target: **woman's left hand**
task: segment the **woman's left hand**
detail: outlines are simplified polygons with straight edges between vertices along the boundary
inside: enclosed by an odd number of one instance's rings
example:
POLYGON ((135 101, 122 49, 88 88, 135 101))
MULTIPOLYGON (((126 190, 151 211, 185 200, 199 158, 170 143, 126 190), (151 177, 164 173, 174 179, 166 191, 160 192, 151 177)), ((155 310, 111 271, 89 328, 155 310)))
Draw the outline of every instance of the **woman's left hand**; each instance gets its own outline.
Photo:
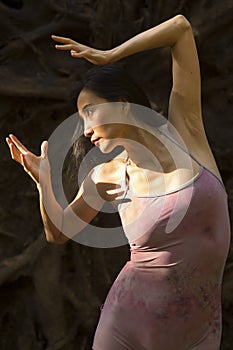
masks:
POLYGON ((47 152, 48 148, 48 141, 43 141, 41 145, 41 155, 37 156, 33 153, 28 150, 14 135, 10 134, 6 139, 8 146, 9 146, 12 159, 22 165, 25 171, 33 180, 37 185, 45 183, 50 179, 50 164, 48 158, 47 152))
POLYGON ((57 42, 61 43, 63 45, 55 45, 55 48, 59 50, 66 50, 70 51, 72 57, 77 58, 83 58, 96 65, 104 65, 110 63, 110 51, 100 50, 95 49, 79 43, 69 38, 52 35, 52 39, 57 42))

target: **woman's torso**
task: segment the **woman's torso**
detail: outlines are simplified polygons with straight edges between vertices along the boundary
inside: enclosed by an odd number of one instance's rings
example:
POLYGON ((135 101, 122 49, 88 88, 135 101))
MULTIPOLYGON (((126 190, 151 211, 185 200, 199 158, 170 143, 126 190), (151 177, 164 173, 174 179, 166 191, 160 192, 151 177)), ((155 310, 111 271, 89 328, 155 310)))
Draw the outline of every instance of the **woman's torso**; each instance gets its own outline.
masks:
POLYGON ((115 200, 130 247, 131 257, 119 274, 110 291, 103 310, 103 320, 108 319, 104 315, 114 315, 114 324, 121 336, 132 331, 142 319, 139 340, 135 333, 130 342, 137 341, 147 349, 153 349, 153 338, 156 337, 158 347, 163 348, 165 328, 168 339, 166 343, 169 349, 175 344, 176 348, 196 348, 199 343, 206 348, 212 348, 212 344, 219 344, 221 335, 221 286, 223 271, 229 247, 230 237, 230 229, 227 202, 227 195, 223 185, 215 175, 201 165, 193 181, 183 184, 182 188, 174 189, 158 195, 150 193, 140 194, 127 178, 128 164, 118 160, 121 173, 121 182, 123 190, 119 199, 115 200), (176 339, 177 335, 182 333, 182 338, 176 339))

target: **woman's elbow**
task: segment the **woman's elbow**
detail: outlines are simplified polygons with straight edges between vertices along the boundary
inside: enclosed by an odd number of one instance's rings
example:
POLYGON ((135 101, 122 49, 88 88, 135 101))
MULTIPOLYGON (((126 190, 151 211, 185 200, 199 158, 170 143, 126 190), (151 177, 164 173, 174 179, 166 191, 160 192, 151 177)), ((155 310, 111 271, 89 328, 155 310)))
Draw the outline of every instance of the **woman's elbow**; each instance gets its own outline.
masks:
POLYGON ((51 232, 46 232, 46 229, 45 231, 46 241, 49 243, 59 245, 66 243, 69 239, 68 237, 64 235, 60 232, 56 232, 56 234, 51 234, 51 232))
POLYGON ((175 21, 176 25, 182 29, 184 31, 191 28, 191 24, 190 23, 184 15, 180 14, 175 16, 175 21))

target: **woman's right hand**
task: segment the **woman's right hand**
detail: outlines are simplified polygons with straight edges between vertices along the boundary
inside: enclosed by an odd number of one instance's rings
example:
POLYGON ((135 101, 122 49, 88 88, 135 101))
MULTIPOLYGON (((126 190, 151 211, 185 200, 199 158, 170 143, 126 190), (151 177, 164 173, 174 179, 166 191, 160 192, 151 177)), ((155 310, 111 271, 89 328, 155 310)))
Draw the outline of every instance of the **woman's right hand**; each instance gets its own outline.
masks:
POLYGON ((111 62, 111 58, 110 51, 106 50, 98 50, 79 43, 69 38, 52 35, 52 39, 57 42, 58 42, 63 45, 55 45, 55 48, 59 50, 66 50, 70 51, 72 57, 77 58, 83 58, 95 65, 103 65, 107 64, 111 62))
POLYGON ((48 147, 48 142, 46 141, 42 142, 41 147, 41 155, 37 156, 31 152, 11 133, 6 139, 6 141, 10 149, 12 159, 22 165, 24 169, 37 184, 38 184, 49 176, 50 176, 50 166, 47 153, 48 147))

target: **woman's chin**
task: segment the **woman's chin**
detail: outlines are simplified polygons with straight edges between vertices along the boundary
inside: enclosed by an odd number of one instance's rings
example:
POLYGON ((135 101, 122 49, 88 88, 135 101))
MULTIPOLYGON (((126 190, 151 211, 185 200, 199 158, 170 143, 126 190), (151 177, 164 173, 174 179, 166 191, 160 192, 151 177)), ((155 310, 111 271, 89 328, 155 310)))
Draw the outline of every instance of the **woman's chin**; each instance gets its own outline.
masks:
POLYGON ((106 140, 101 140, 101 141, 98 146, 100 150, 102 153, 106 153, 106 154, 111 152, 119 145, 117 144, 116 143, 116 142, 110 140, 104 141, 106 140))

